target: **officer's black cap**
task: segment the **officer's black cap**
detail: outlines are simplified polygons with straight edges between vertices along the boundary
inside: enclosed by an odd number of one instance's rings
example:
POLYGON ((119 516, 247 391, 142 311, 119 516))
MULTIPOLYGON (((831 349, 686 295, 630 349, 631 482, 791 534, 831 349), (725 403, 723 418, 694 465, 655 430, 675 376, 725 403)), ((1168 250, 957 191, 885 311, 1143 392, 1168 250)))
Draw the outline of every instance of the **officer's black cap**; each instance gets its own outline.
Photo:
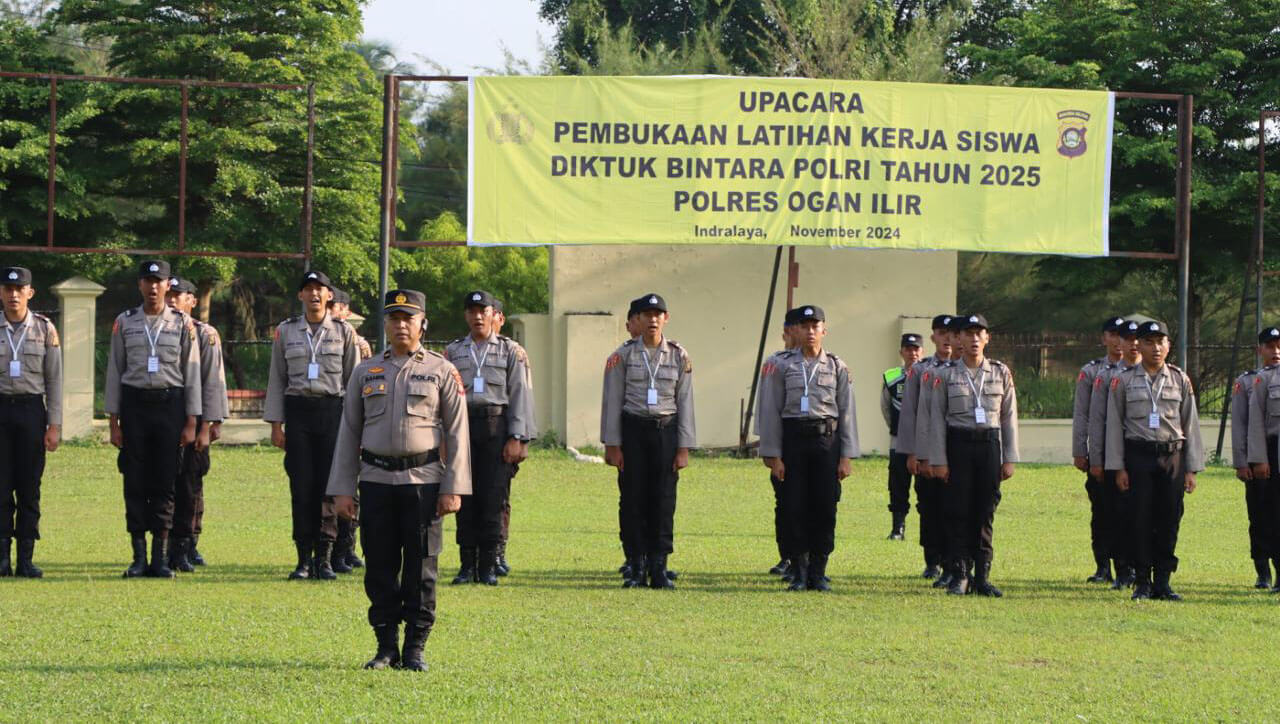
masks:
POLYGON ((951 325, 951 329, 955 331, 961 331, 973 328, 980 328, 989 330, 989 326, 987 321, 983 315, 979 314, 970 314, 966 315, 958 315, 952 318, 951 325))
POLYGON ((334 288, 332 290, 332 299, 330 300, 330 304, 345 304, 349 306, 351 302, 351 299, 349 294, 343 290, 334 288))
POLYGON ((139 279, 153 277, 168 280, 171 276, 171 272, 169 263, 162 260, 144 260, 139 266, 139 279))
POLYGON ((1114 316, 1108 318, 1101 326, 1102 332, 1110 332, 1119 333, 1124 331, 1128 322, 1129 321, 1119 316, 1114 316))
POLYGON ((922 347, 922 338, 920 335, 912 333, 902 334, 901 339, 900 348, 909 346, 914 347, 922 347))
POLYGON ((1120 334, 1125 338, 1136 337, 1141 323, 1134 320, 1126 320, 1124 326, 1116 332, 1120 334))
POLYGON ((795 314, 796 321, 793 323, 797 324, 809 321, 825 321, 825 314, 823 309, 815 305, 803 305, 792 310, 795 314))
POLYGON ((932 321, 931 328, 933 330, 941 330, 948 329, 953 315, 945 314, 935 316, 932 321))
POLYGON ((654 293, 650 293, 641 296, 632 302, 632 306, 636 313, 639 313, 651 310, 656 310, 662 312, 669 312, 665 300, 661 296, 654 293))
POLYGON ((1259 332, 1258 339, 1259 344, 1263 344, 1280 339, 1280 328, 1274 327, 1268 327, 1259 332))
POLYGON ((28 268, 16 267, 6 267, 0 270, 0 276, 4 285, 15 285, 24 286, 32 284, 32 273, 28 268))
POLYGON ((197 294, 196 286, 188 280, 177 277, 170 277, 168 292, 186 293, 197 294))
POLYGON ((334 292, 335 288, 325 273, 313 270, 304 273, 301 278, 298 288, 299 292, 311 283, 319 283, 334 292))
POLYGON ((425 314, 425 295, 419 291, 403 289, 387 291, 384 302, 384 312, 402 311, 414 314, 425 314))
POLYGON ((494 296, 487 291, 479 290, 466 293, 463 299, 463 305, 464 309, 474 306, 491 307, 498 308, 499 304, 494 296))
POLYGON ((1168 336, 1168 330, 1165 324, 1155 320, 1141 323, 1137 332, 1138 339, 1156 336, 1168 336))

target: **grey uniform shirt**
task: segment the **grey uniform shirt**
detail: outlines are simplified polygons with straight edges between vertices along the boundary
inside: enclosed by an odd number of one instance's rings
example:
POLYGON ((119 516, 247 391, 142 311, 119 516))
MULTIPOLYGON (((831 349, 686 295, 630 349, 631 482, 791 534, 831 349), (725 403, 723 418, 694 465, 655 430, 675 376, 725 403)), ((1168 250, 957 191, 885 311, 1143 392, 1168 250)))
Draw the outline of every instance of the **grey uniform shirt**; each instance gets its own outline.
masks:
POLYGON ((440 495, 469 495, 471 491, 468 417, 464 391, 457 370, 443 356, 420 347, 415 353, 397 358, 389 348, 378 356, 360 363, 350 377, 326 494, 353 496, 359 481, 399 485, 440 484, 440 495), (403 457, 421 454, 442 446, 444 460, 403 471, 390 471, 362 462, 360 454, 362 449, 381 456, 403 457))
POLYGON ((202 391, 200 377, 200 364, 194 326, 190 317, 167 306, 150 321, 140 306, 120 314, 113 325, 105 389, 105 409, 108 414, 120 414, 121 385, 144 389, 184 388, 186 416, 199 416, 202 412, 202 391), (156 372, 148 372, 148 359, 152 354, 152 338, 155 343, 155 355, 158 359, 156 372))
POLYGON ((1233 468, 1248 467, 1248 446, 1249 424, 1251 417, 1251 396, 1254 381, 1260 370, 1248 370, 1237 377, 1232 387, 1231 408, 1231 429, 1232 433, 1231 446, 1233 468))
POLYGON ((932 400, 934 394, 936 378, 951 362, 934 357, 929 360, 930 364, 921 369, 918 397, 916 403, 916 411, 913 449, 918 461, 928 461, 928 455, 933 439, 933 429, 931 423, 933 411, 932 400))
POLYGON ((309 335, 310 325, 305 316, 293 317, 282 322, 275 330, 267 391, 263 419, 268 422, 284 422, 285 395, 314 397, 341 396, 359 359, 354 330, 348 323, 338 320, 327 313, 315 332, 309 335), (317 378, 309 379, 308 372, 313 356, 313 346, 315 363, 319 365, 317 378))
POLYGON ((753 428, 752 432, 759 438, 760 430, 759 401, 767 394, 766 389, 771 376, 767 373, 776 365, 778 357, 783 354, 786 350, 780 350, 769 355, 762 364, 760 374, 760 378, 757 386, 756 405, 757 411, 753 417, 752 424, 753 428))
POLYGON ((445 356, 460 374, 465 390, 467 406, 474 407, 494 405, 507 407, 508 436, 527 441, 532 438, 533 425, 531 419, 532 405, 527 356, 523 348, 507 337, 492 334, 486 339, 477 343, 470 334, 447 345, 445 356), (476 377, 482 375, 484 381, 480 392, 476 391, 476 377))
POLYGON ((917 415, 920 387, 920 379, 927 365, 933 361, 936 357, 930 357, 914 363, 907 371, 907 379, 903 394, 902 405, 895 450, 896 452, 910 455, 914 454, 917 423, 917 415))
POLYGON ((996 429, 1000 431, 1002 458, 1003 463, 1015 463, 1019 461, 1017 430, 1017 410, 1016 393, 1011 372, 1007 366, 996 360, 984 359, 977 369, 970 371, 962 360, 952 362, 937 370, 930 385, 930 430, 927 460, 934 466, 948 466, 946 451, 946 433, 948 429, 975 430, 996 429), (986 421, 979 422, 975 410, 980 404, 986 421))
POLYGON ((1190 379, 1181 369, 1165 363, 1152 379, 1141 364, 1112 378, 1110 385, 1106 431, 1105 470, 1124 470, 1124 449, 1126 441, 1166 442, 1184 441, 1182 453, 1186 472, 1198 472, 1204 469, 1204 454, 1194 394, 1190 379), (1148 427, 1149 415, 1152 411, 1152 397, 1159 417, 1157 428, 1148 427))
POLYGON ((1081 369, 1077 377, 1073 401, 1072 432, 1072 457, 1089 457, 1088 430, 1094 381, 1108 361, 1105 357, 1088 361, 1081 369))
POLYGON ((202 417, 207 422, 221 422, 228 417, 228 405, 224 363, 219 334, 212 325, 195 320, 198 344, 201 374, 202 406, 202 417))
POLYGON ((51 320, 43 315, 28 311, 26 318, 15 325, 0 314, 0 395, 44 395, 49 425, 62 425, 62 360, 59 336, 51 320), (18 377, 7 374, 16 349, 20 368, 18 377))
POLYGON ((1247 426, 1246 457, 1249 463, 1259 464, 1268 462, 1268 453, 1267 444, 1268 438, 1280 435, 1280 366, 1266 366, 1252 377, 1251 391, 1249 395, 1249 410, 1247 426))
POLYGON ((1131 366, 1122 360, 1117 362, 1104 361, 1094 376, 1089 411, 1088 440, 1088 459, 1090 467, 1103 467, 1105 462, 1104 454, 1106 438, 1105 436, 1110 385, 1111 380, 1131 366))
POLYGON ((694 412, 692 365, 687 351, 676 342, 663 338, 654 351, 648 351, 640 337, 624 342, 606 361, 603 384, 601 424, 601 440, 607 446, 621 445, 622 414, 651 418, 677 415, 677 446, 681 448, 696 447, 696 432, 694 412), (656 391, 656 404, 648 405, 648 390, 652 384, 656 391))
POLYGON ((783 419, 813 420, 836 419, 841 457, 852 458, 860 456, 854 395, 847 365, 837 357, 823 350, 812 362, 805 359, 803 351, 796 349, 779 353, 764 377, 770 378, 759 402, 760 457, 781 457, 783 444, 783 419), (802 410, 802 400, 806 395, 807 378, 808 411, 802 410))

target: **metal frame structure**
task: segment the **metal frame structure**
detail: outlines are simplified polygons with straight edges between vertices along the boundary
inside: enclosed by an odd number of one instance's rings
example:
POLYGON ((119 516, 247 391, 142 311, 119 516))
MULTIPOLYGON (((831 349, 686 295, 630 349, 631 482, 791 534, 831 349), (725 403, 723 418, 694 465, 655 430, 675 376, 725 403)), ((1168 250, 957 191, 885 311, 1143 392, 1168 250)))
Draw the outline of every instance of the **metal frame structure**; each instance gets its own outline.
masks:
POLYGON ((48 80, 50 89, 49 106, 49 140, 47 186, 47 229, 45 246, 0 244, 0 251, 62 253, 102 253, 153 256, 221 257, 268 259, 294 259, 309 262, 312 255, 312 228, 315 130, 315 84, 277 84, 179 79, 167 79, 55 74, 5 71, 0 73, 0 79, 48 80), (55 223, 57 140, 57 90, 60 82, 93 82, 178 87, 181 94, 177 249, 144 249, 59 246, 56 242, 55 223), (186 200, 189 91, 191 87, 208 87, 258 90, 307 91, 307 134, 306 163, 301 224, 301 252, 214 251, 186 249, 186 200))

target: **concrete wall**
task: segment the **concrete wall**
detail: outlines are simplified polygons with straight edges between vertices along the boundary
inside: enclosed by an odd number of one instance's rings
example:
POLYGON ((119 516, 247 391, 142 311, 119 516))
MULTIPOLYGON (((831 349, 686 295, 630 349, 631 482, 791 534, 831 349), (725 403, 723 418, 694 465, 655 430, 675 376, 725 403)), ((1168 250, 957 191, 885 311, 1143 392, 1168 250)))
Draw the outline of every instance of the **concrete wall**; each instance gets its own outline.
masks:
MULTIPOLYGON (((696 413, 699 443, 706 448, 737 445, 741 404, 749 395, 775 251, 774 247, 714 246, 585 246, 551 248, 550 314, 513 316, 512 335, 524 335, 534 371, 540 430, 555 430, 568 445, 598 445, 602 366, 608 354, 625 339, 625 310, 629 300, 649 291, 664 295, 672 313, 667 336, 688 348, 694 364, 696 413)), ((825 347, 845 360, 853 373, 861 439, 865 452, 888 450, 888 433, 880 415, 878 399, 883 370, 896 364, 899 335, 905 330, 927 333, 928 317, 954 309, 956 296, 956 258, 954 253, 802 248, 795 255, 801 270, 794 303, 823 306, 830 330, 825 347)), ((766 354, 780 348, 778 338, 786 296, 785 251, 766 354)))
MULTIPOLYGON (((1071 419, 1042 419, 1040 420, 1021 420, 1019 427, 1019 451, 1023 462, 1071 464, 1071 419)), ((1211 455, 1216 448, 1219 423, 1218 418, 1202 417, 1200 420, 1201 438, 1207 454, 1211 455)), ((1228 421, 1225 433, 1223 455, 1230 464, 1231 426, 1228 421)))

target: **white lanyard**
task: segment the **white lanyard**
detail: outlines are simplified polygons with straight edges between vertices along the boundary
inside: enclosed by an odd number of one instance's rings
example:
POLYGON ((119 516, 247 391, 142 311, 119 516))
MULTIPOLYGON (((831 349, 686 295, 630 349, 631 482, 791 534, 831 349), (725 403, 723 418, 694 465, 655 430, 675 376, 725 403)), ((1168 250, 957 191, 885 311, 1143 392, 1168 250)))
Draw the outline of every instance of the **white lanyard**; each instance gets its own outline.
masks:
POLYGON ((9 366, 9 377, 21 377, 21 358, 18 350, 23 344, 25 337, 30 329, 30 325, 25 326, 16 344, 13 340, 11 332, 12 324, 6 327, 7 340, 12 352, 12 357, 9 366))
POLYGON ((985 370, 980 367, 976 385, 972 376, 965 371, 965 379, 974 395, 974 410, 975 422, 979 424, 986 424, 986 410, 981 406, 982 399, 979 390, 983 389, 985 378, 985 370))
POLYGON ((1159 413, 1157 407, 1157 401, 1169 377, 1162 377, 1158 385, 1153 389, 1149 377, 1142 375, 1147 388, 1151 405, 1151 410, 1148 421, 1148 427, 1151 429, 1159 429, 1159 413))
POLYGON ((307 378, 311 380, 318 379, 319 375, 319 366, 316 360, 317 351, 325 335, 326 329, 321 325, 319 335, 314 335, 309 325, 306 332, 309 341, 310 357, 310 361, 308 365, 307 378))
POLYGON ((804 385, 804 392, 800 402, 801 408, 800 412, 807 413, 810 411, 809 392, 811 382, 820 366, 820 361, 816 357, 812 368, 808 370, 807 374, 804 372, 805 366, 803 359, 801 360, 802 364, 802 377, 804 385))
POLYGON ((156 346, 158 339, 160 326, 163 321, 163 310, 157 317, 155 324, 151 327, 146 326, 144 319, 144 332, 148 340, 150 352, 147 363, 147 369, 148 373, 153 373, 159 371, 158 358, 156 354, 156 346))
POLYGON ((483 365, 486 360, 490 350, 490 346, 486 340, 484 352, 478 359, 475 352, 476 345, 473 337, 470 342, 469 353, 476 367, 472 390, 475 393, 485 393, 485 379, 483 376, 483 365))
POLYGON ((650 384, 647 393, 647 405, 657 405, 656 370, 661 368, 661 361, 663 354, 660 346, 656 362, 657 367, 650 366, 649 357, 646 349, 641 349, 643 360, 650 380, 650 384))

